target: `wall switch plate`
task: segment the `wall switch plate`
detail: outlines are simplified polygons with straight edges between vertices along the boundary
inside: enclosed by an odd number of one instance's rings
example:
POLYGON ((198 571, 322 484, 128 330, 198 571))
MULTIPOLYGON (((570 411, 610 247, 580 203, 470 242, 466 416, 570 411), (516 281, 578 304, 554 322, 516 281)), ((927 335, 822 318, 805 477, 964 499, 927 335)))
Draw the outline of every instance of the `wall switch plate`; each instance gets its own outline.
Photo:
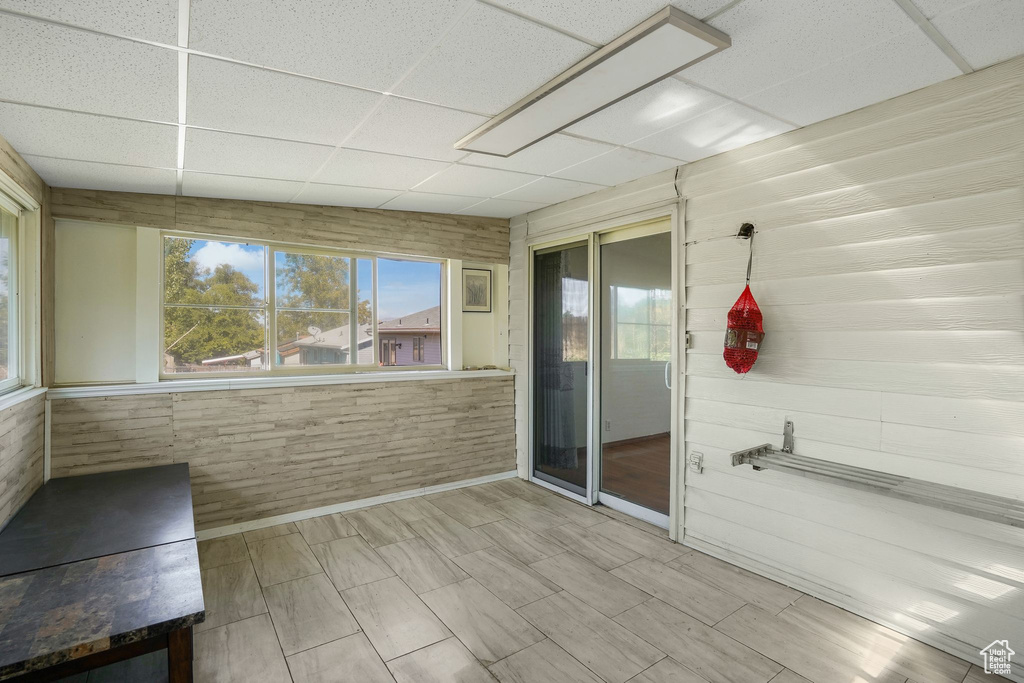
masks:
POLYGON ((699 452, 691 452, 689 455, 687 460, 689 469, 697 473, 701 473, 703 469, 703 454, 699 452))
POLYGON ((607 433, 607 431, 611 431, 611 421, 609 420, 605 420, 604 423, 604 429, 607 433))

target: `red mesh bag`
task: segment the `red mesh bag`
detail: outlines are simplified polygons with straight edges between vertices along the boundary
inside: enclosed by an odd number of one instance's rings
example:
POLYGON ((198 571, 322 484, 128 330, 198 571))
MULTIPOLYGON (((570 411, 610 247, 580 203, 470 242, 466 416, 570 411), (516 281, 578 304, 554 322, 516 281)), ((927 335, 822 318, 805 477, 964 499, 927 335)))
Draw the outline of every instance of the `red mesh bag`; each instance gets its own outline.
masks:
POLYGON ((744 374, 752 368, 757 358, 759 347, 764 337, 762 314, 747 285, 728 314, 727 325, 723 355, 727 365, 737 373, 744 374))

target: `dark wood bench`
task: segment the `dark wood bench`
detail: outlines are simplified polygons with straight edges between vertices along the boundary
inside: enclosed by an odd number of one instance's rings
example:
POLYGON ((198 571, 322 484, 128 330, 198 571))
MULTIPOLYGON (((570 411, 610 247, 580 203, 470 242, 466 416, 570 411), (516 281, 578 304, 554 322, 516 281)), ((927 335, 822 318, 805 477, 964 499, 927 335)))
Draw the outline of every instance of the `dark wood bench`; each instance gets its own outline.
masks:
POLYGON ((172 465, 55 479, 40 488, 0 533, 0 680, 50 681, 157 650, 167 649, 170 683, 192 682, 192 626, 205 618, 187 464, 172 465))

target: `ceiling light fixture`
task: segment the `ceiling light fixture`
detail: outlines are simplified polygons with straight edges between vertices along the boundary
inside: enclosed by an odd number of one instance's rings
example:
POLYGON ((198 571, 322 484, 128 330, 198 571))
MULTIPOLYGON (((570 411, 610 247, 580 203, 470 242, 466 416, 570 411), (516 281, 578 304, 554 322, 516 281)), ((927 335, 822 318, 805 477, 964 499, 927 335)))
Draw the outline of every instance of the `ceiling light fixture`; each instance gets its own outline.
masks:
POLYGON ((731 42, 727 35, 673 7, 668 6, 553 79, 487 122, 455 144, 456 149, 503 157, 507 157, 665 78, 730 46, 731 42))

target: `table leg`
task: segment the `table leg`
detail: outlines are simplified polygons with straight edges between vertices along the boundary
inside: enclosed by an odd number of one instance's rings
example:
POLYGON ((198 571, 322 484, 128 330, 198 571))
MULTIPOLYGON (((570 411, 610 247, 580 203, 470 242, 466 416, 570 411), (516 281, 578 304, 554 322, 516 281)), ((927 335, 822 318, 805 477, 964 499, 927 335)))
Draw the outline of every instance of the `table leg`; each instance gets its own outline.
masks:
POLYGON ((167 646, 168 660, 169 683, 193 683, 193 639, 192 626, 169 632, 167 646))

